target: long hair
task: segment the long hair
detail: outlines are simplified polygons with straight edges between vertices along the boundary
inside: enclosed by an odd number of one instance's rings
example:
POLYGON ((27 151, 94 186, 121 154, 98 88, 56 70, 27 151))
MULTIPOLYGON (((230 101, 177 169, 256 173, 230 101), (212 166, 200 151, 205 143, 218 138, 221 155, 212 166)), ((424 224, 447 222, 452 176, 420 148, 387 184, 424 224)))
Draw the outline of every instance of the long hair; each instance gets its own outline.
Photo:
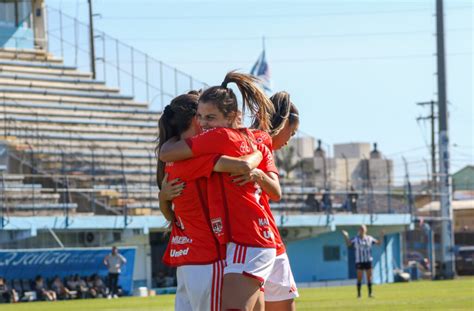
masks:
POLYGON ((231 88, 227 88, 229 83, 235 83, 242 95, 242 111, 245 112, 245 108, 249 109, 251 117, 256 121, 257 119, 263 130, 268 130, 270 127, 270 117, 273 113, 274 110, 273 105, 263 92, 257 85, 259 81, 257 77, 250 75, 232 71, 227 73, 223 81, 220 86, 214 86, 207 89, 202 93, 199 99, 199 102, 210 102, 217 106, 218 110, 226 117, 233 112, 238 113, 238 104, 236 95, 231 88))
POLYGON ((160 189, 164 176, 165 163, 158 158, 159 151, 162 145, 168 140, 173 137, 176 137, 180 135, 190 127, 192 120, 196 115, 199 96, 199 92, 195 91, 192 91, 187 94, 180 95, 173 99, 170 104, 166 106, 159 120, 159 137, 157 146, 155 151, 158 159, 156 176, 157 184, 160 189))
MULTIPOLYGON (((297 109, 295 105, 291 102, 289 92, 281 91, 274 94, 270 99, 274 108, 274 113, 270 117, 270 128, 268 131, 272 137, 278 134, 284 127, 287 120, 289 121, 290 126, 294 124, 299 122, 299 114, 297 109)), ((261 124, 257 118, 252 124, 252 128, 260 129, 264 130, 261 124)))

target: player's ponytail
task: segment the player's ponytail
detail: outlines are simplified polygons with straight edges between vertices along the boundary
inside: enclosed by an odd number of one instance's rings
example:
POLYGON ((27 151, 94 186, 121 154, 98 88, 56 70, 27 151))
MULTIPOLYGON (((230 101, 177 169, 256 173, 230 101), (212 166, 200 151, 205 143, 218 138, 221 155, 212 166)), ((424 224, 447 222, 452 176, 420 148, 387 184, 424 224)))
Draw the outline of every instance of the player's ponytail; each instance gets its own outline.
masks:
MULTIPOLYGON (((289 125, 292 126, 296 123, 299 123, 299 114, 297 109, 295 105, 290 101, 290 95, 286 92, 282 91, 274 94, 270 99, 273 105, 274 109, 274 114, 270 116, 270 129, 268 133, 273 137, 279 133, 283 129, 288 119, 289 125)), ((253 122, 252 128, 263 129, 258 119, 253 122)))
POLYGON ((192 120, 196 115, 199 96, 199 92, 195 91, 192 91, 187 94, 181 95, 173 99, 170 104, 166 106, 159 120, 159 137, 156 152, 158 160, 157 167, 156 178, 158 187, 161 189, 161 185, 164 177, 164 173, 165 163, 159 159, 158 153, 161 147, 167 140, 180 135, 190 127, 192 120))
POLYGON ((245 112, 245 108, 250 109, 250 115, 255 121, 257 119, 263 130, 268 130, 270 127, 270 117, 273 113, 273 106, 271 102, 257 85, 259 81, 256 77, 246 74, 238 73, 234 71, 230 71, 225 77, 220 86, 214 86, 205 90, 200 97, 199 101, 205 103, 213 103, 226 118, 233 112, 237 118, 238 108, 238 104, 236 96, 232 89, 228 87, 228 83, 235 83, 242 95, 242 111, 245 112))

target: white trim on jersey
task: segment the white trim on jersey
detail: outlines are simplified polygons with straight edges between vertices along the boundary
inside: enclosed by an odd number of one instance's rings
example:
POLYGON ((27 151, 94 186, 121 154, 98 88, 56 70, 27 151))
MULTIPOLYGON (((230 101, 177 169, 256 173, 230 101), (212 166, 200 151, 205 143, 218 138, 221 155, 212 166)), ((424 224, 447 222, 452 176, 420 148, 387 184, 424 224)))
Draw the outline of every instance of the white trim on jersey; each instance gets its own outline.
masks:
POLYGON ((367 235, 363 238, 362 238, 358 235, 352 239, 351 243, 355 250, 355 262, 358 263, 368 262, 372 262, 373 258, 372 257, 372 245, 375 244, 375 240, 372 236, 368 235, 367 235))

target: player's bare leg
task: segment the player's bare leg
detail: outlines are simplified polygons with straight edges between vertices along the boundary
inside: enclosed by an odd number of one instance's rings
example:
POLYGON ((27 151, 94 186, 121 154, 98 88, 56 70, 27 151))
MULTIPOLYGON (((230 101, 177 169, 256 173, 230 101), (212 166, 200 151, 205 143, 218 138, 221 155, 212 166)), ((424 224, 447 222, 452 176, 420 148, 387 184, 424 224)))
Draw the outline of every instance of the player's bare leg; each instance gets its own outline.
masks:
POLYGON ((370 298, 373 298, 372 291, 372 269, 368 269, 367 271, 366 269, 367 283, 369 295, 370 298))
POLYGON ((264 292, 262 291, 260 291, 260 293, 256 303, 254 307, 253 311, 262 311, 266 309, 266 306, 264 298, 264 292))
POLYGON ((357 269, 357 288, 358 298, 362 297, 361 296, 361 287, 363 276, 363 270, 359 269, 357 269))
POLYGON ((265 302, 265 310, 268 311, 295 311, 296 309, 296 305, 294 299, 288 299, 288 300, 272 302, 265 302))
POLYGON ((261 285, 259 281, 253 278, 242 275, 244 274, 234 273, 229 273, 224 275, 222 295, 222 311, 233 310, 252 311, 259 297, 261 291, 260 290, 261 285))

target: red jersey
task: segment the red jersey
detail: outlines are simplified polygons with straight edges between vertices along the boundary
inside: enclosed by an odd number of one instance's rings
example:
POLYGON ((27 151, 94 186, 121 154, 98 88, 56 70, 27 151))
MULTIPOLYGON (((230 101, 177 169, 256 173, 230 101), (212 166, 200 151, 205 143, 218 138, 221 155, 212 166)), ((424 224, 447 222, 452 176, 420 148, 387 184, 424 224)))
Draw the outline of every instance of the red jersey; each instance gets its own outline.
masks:
POLYGON ((209 216, 207 197, 207 179, 210 175, 216 162, 220 156, 211 154, 182 161, 166 163, 165 172, 169 174, 169 181, 178 177, 187 184, 186 185, 181 195, 177 197, 173 200, 176 221, 172 225, 172 229, 167 248, 163 257, 163 262, 170 266, 209 264, 225 257, 225 247, 219 244, 212 232, 209 216))
MULTIPOLYGON (((275 237, 276 249, 276 255, 278 256, 285 253, 286 249, 280 234, 273 215, 271 211, 269 202, 269 198, 267 194, 263 193, 261 197, 260 203, 265 207, 266 211, 269 216, 270 224, 275 237)), ((252 130, 255 137, 257 143, 263 144, 273 151, 272 143, 272 139, 270 135, 266 132, 259 130, 252 130)))
MULTIPOLYGON (((275 248, 274 235, 269 224, 269 218, 265 209, 260 203, 261 188, 251 183, 241 186, 232 182, 233 177, 226 173, 212 173, 208 181, 208 199, 212 228, 216 236, 222 244, 232 242, 243 245, 255 247, 275 248)), ((237 157, 252 153, 251 141, 256 141, 253 135, 249 130, 245 129, 215 128, 186 140, 195 157, 205 154, 222 154, 237 157)))

